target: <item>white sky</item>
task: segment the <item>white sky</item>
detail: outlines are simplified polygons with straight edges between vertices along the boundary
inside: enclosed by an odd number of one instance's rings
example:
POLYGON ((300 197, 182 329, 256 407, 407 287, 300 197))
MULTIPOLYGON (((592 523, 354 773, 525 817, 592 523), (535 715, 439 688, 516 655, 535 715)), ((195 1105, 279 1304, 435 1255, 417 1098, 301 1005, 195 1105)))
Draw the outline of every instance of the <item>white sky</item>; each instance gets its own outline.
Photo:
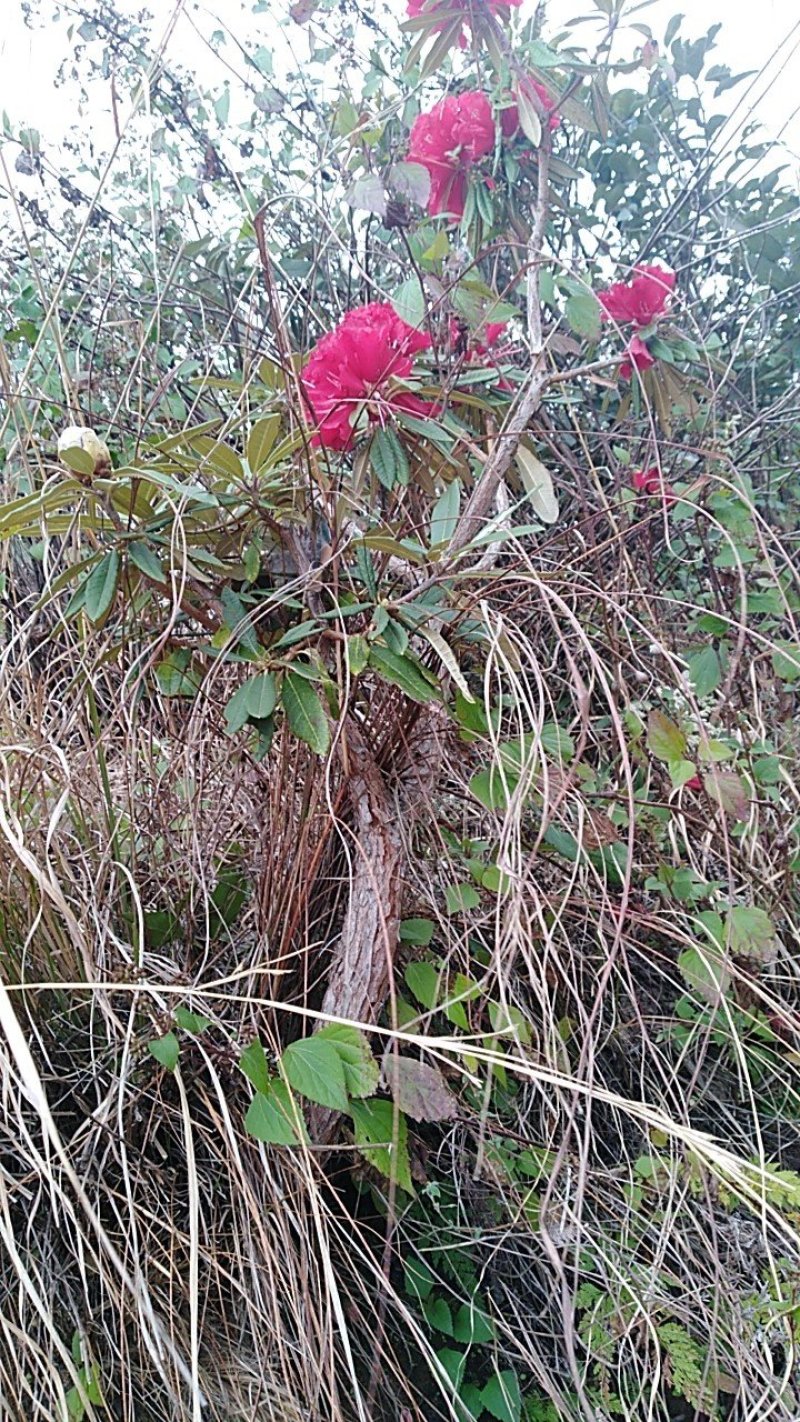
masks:
MULTIPOLYGON (((800 173, 800 13, 795 0, 708 0, 641 0, 630 5, 629 20, 648 23, 658 38, 672 14, 683 13, 687 18, 687 34, 696 38, 724 15, 714 54, 716 63, 727 64, 736 72, 755 69, 765 71, 736 112, 740 122, 754 111, 771 139, 781 139, 792 154, 794 174, 800 173)), ((76 116, 74 98, 68 88, 55 89, 54 80, 58 66, 67 52, 63 23, 29 31, 23 23, 19 0, 0 0, 0 105, 15 122, 37 126, 51 155, 61 130, 88 118, 76 116)), ((221 79, 187 19, 178 20, 167 53, 191 66, 199 57, 202 80, 211 84, 221 79)), ((591 14, 594 0, 549 0, 547 34, 553 34, 578 13, 591 14)), ((202 17, 203 29, 208 27, 208 16, 221 15, 234 22, 241 10, 236 0, 186 0, 187 10, 202 17)), ((155 14, 154 40, 159 38, 175 8, 175 0, 143 0, 155 14)), ((107 101, 98 99, 97 112, 90 115, 100 141, 111 136, 107 101)), ((642 37, 630 29, 620 37, 631 53, 642 37)), ((745 84, 719 101, 730 108, 744 96, 745 84)), ((140 10, 138 0, 116 0, 121 10, 140 10)), ((405 12, 405 0, 388 0, 400 18, 405 12)), ((247 36, 240 20, 235 26, 240 38, 247 36)), ((262 14, 257 21, 263 27, 266 19, 262 14)))

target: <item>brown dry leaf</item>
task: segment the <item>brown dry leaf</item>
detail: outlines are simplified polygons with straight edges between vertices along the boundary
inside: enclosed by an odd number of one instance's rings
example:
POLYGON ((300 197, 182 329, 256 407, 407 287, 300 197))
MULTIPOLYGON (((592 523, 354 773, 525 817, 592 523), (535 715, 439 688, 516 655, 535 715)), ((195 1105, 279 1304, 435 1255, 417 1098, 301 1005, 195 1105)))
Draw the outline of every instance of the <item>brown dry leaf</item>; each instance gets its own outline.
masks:
POLYGON ((439 1070, 416 1059, 407 1057, 396 1057, 388 1053, 384 1063, 384 1076, 399 1109, 416 1121, 443 1121, 452 1119, 458 1114, 458 1104, 439 1070))

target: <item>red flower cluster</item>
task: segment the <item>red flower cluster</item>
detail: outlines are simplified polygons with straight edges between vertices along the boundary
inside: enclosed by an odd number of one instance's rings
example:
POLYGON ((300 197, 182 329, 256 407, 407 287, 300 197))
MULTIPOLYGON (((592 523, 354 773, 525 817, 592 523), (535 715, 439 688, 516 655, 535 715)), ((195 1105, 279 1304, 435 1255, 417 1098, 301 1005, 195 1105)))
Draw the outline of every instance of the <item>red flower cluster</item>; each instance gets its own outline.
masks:
POLYGON ((448 96, 429 111, 420 114, 412 127, 407 157, 409 161, 420 163, 429 171, 431 183, 427 207, 431 216, 446 212, 459 218, 464 214, 469 169, 492 151, 495 143, 495 125, 491 106, 485 94, 474 90, 457 96, 448 96))
POLYGON ((388 303, 372 303, 348 313, 335 329, 321 339, 314 348, 302 374, 305 394, 318 427, 311 443, 335 450, 347 450, 354 440, 353 419, 362 405, 366 405, 370 420, 382 423, 393 408, 421 415, 429 414, 431 408, 426 402, 410 393, 386 388, 391 378, 404 379, 411 373, 414 354, 430 346, 429 336, 405 323, 388 303))
MULTIPOLYGON (((410 19, 425 15, 435 19, 436 23, 432 28, 436 31, 441 31, 461 17, 461 29, 457 42, 462 49, 466 46, 465 29, 474 30, 473 16, 477 8, 467 0, 408 0, 407 13, 410 19)), ((511 8, 516 8, 521 4, 521 0, 487 0, 489 12, 495 17, 499 17, 511 8)))
POLYGON ((658 467, 654 466, 633 473, 631 483, 636 492, 651 496, 659 496, 670 506, 676 502, 676 496, 665 482, 658 467))
POLYGON ((620 377, 630 379, 634 368, 642 372, 656 363, 646 343, 637 332, 650 325, 668 309, 669 297, 675 286, 675 273, 659 266, 643 265, 635 268, 633 277, 629 283, 616 283, 607 289, 598 293, 598 299, 606 317, 621 325, 632 324, 636 330, 629 342, 625 358, 620 367, 620 377))
POLYGON ((487 322, 482 326, 479 340, 473 340, 456 318, 451 318, 449 325, 449 337, 451 346, 456 349, 461 345, 462 350, 466 342, 465 354, 470 360, 488 355, 501 339, 508 325, 507 321, 497 322, 487 322))
MULTIPOLYGON (((527 91, 535 94, 545 112, 551 133, 560 127, 561 120, 555 109, 552 98, 545 86, 538 81, 526 78, 524 82, 527 91)), ((504 138, 512 140, 520 133, 519 111, 517 103, 512 103, 500 112, 500 125, 504 138)))

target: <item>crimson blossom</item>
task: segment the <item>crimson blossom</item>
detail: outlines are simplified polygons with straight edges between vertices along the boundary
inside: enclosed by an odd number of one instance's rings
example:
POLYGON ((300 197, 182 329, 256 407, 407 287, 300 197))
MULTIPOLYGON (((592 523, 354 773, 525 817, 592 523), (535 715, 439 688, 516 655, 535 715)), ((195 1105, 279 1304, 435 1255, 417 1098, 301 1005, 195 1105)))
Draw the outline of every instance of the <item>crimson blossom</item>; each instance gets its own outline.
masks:
POLYGON ((403 380, 411 374, 414 354, 430 346, 429 336, 402 321, 389 303, 376 302, 349 312, 337 326, 316 344, 302 373, 304 391, 317 425, 311 444, 339 451, 349 450, 355 438, 354 419, 362 407, 366 408, 370 422, 384 424, 394 409, 425 416, 431 414, 431 405, 410 392, 394 389, 390 383, 394 379, 403 380))
POLYGON ((466 199, 468 173, 471 167, 493 151, 496 133, 492 107, 486 95, 477 91, 470 91, 459 95, 446 97, 430 110, 419 115, 412 126, 407 157, 409 161, 419 163, 427 169, 431 180, 427 209, 430 216, 446 213, 459 218, 463 216, 466 199))
POLYGON ((649 326, 667 311, 670 297, 675 285, 675 273, 656 265, 640 265, 635 268, 633 278, 628 283, 616 283, 597 294, 604 316, 620 325, 629 324, 634 325, 634 334, 629 341, 619 374, 624 379, 629 379, 635 369, 641 372, 651 367, 656 362, 645 341, 637 332, 649 326))
MULTIPOLYGON (((524 81, 527 92, 535 94, 545 113, 550 131, 553 132, 559 128, 561 121, 559 115, 555 110, 553 100, 545 86, 538 81, 526 77, 524 81)), ((517 103, 513 102, 500 111, 500 125, 504 139, 513 140, 520 132, 519 110, 517 103)))
MULTIPOLYGON (((474 30, 473 16, 479 11, 477 6, 469 0, 408 0, 407 12, 408 18, 413 19, 423 16, 429 16, 437 22, 432 26, 434 31, 441 31, 460 18, 461 27, 458 37, 458 44, 463 49, 466 45, 465 29, 474 30)), ((500 18, 510 9, 519 7, 521 0, 486 0, 488 10, 493 17, 500 18)))
POLYGON ((662 477, 661 473, 656 465, 633 472, 631 480, 632 486, 637 493, 649 496, 660 496, 669 507, 677 501, 677 497, 662 477))

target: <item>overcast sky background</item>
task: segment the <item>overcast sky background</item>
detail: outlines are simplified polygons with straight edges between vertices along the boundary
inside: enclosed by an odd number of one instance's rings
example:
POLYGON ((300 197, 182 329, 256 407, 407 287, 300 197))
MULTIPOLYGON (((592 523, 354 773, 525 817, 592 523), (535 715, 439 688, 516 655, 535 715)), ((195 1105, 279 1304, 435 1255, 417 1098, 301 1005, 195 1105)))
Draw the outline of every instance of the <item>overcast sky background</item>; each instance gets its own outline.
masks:
MULTIPOLYGON (((760 80, 746 94, 744 84, 718 102, 720 107, 736 108, 737 125, 755 113, 771 139, 780 139, 790 153, 790 168, 796 179, 800 176, 800 17, 794 0, 729 0, 648 0, 630 7, 629 19, 648 23, 659 38, 672 14, 682 13, 687 17, 689 37, 697 37, 722 18, 715 54, 716 62, 729 65, 735 71, 762 70, 760 80)), ((101 148, 112 136, 108 95, 97 95, 96 113, 76 115, 74 92, 67 86, 57 89, 54 82, 58 66, 68 52, 64 24, 29 30, 23 22, 20 0, 0 0, 0 103, 15 124, 25 122, 38 128, 51 155, 62 129, 91 122, 101 148)), ((211 16, 222 16, 243 40, 248 35, 238 0, 185 0, 188 17, 179 18, 168 45, 167 55, 196 69, 207 84, 222 83, 224 74, 199 40, 190 17, 199 10, 205 30, 211 16)), ((555 34, 562 24, 593 10, 592 0, 549 0, 547 35, 555 34)), ((154 14, 153 41, 158 42, 176 8, 175 0, 144 0, 154 14)), ((642 37, 631 30, 621 36, 621 47, 631 53, 642 37)), ((134 12, 141 9, 142 0, 116 0, 120 11, 134 12)), ((405 0, 388 0, 400 18, 405 13, 405 0)), ((262 34, 267 22, 263 14, 257 20, 262 34)), ((278 15, 286 13, 284 3, 275 6, 278 15)))

